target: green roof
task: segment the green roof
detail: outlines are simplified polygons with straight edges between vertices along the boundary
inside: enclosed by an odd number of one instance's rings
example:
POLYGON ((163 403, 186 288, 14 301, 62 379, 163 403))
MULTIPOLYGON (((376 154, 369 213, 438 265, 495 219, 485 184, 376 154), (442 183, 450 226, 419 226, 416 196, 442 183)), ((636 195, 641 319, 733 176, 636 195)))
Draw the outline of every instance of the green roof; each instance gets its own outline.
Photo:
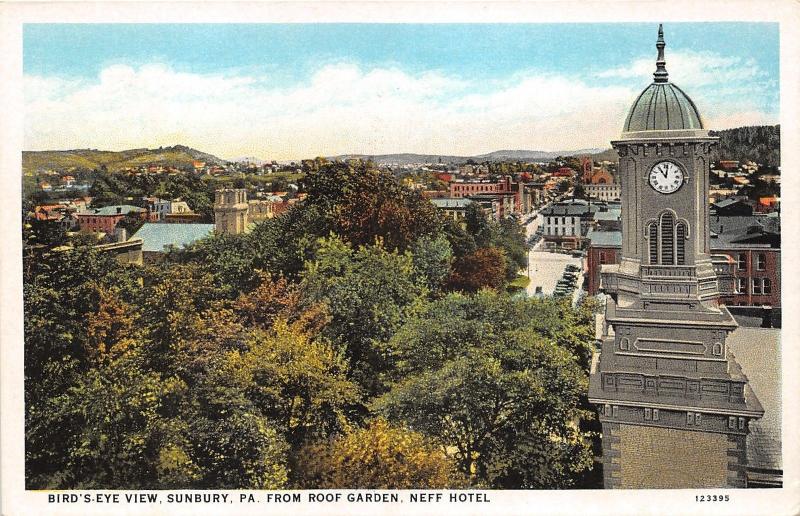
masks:
POLYGON ((89 209, 78 213, 80 215, 87 215, 108 216, 121 214, 126 215, 132 212, 135 213, 140 213, 146 211, 144 208, 130 205, 113 205, 100 208, 89 209))
POLYGON ((184 224, 170 223, 145 223, 134 236, 143 240, 142 252, 163 252, 165 247, 172 246, 179 248, 183 247, 212 234, 214 230, 214 224, 194 224, 188 223, 184 224))
POLYGON ((622 239, 622 235, 621 231, 597 231, 591 230, 587 236, 590 240, 591 246, 600 247, 621 247, 622 239))
POLYGON ((630 110, 626 120, 623 132, 651 131, 656 130, 690 130, 703 129, 699 113, 694 103, 682 90, 672 83, 658 83, 654 82, 643 91, 636 100, 630 110))

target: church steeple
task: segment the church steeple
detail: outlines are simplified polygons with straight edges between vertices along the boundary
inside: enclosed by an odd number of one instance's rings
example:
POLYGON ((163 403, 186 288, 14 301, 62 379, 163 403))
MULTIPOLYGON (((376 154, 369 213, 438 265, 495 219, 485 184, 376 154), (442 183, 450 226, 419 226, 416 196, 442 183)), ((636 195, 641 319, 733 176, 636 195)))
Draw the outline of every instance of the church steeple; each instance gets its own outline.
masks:
POLYGON ((665 46, 665 42, 663 32, 663 25, 659 24, 657 44, 656 45, 658 51, 657 62, 656 60, 657 69, 654 73, 654 82, 659 83, 663 83, 668 82, 668 73, 665 66, 664 50, 665 46))

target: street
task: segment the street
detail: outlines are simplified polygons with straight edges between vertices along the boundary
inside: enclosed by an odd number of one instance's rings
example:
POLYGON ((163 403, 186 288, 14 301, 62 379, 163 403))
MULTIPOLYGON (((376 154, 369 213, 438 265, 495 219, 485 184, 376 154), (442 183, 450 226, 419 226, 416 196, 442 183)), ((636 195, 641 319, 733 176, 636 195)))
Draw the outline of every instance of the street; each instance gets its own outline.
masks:
MULTIPOLYGON (((573 264, 581 268, 581 275, 583 270, 583 260, 567 254, 543 251, 544 240, 540 240, 528 254, 528 271, 531 281, 526 289, 529 297, 535 295, 537 287, 541 287, 542 295, 552 295, 558 281, 565 271, 568 264, 573 264)), ((534 234, 538 226, 538 217, 536 217, 526 225, 526 233, 528 237, 534 234)), ((577 300, 583 279, 579 279, 579 283, 573 295, 573 303, 577 300)))

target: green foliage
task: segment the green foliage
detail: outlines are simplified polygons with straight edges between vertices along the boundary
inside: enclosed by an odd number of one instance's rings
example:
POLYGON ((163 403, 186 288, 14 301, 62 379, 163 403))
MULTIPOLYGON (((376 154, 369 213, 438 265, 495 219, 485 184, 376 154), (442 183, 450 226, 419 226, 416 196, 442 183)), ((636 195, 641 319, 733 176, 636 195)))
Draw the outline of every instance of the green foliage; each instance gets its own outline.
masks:
POLYGON ((322 333, 344 349, 351 366, 351 376, 369 393, 376 393, 383 389, 381 374, 389 370, 390 366, 386 359, 384 345, 404 322, 413 309, 423 298, 425 290, 415 279, 413 263, 410 255, 387 251, 381 244, 353 249, 336 236, 321 240, 316 260, 307 264, 303 277, 303 288, 310 300, 326 303, 330 312, 331 320, 322 333))
POLYGON ((292 446, 298 446, 310 438, 323 438, 346 426, 345 408, 359 402, 359 388, 346 378, 347 363, 343 356, 324 340, 312 340, 295 326, 291 327, 281 320, 277 320, 271 331, 257 330, 249 338, 246 352, 233 354, 229 367, 231 372, 243 386, 247 396, 262 413, 286 430, 286 437, 292 446))
MULTIPOLYGON (((304 487, 457 487, 465 485, 501 487, 558 487, 570 485, 588 463, 583 395, 593 338, 595 308, 589 301, 574 309, 566 301, 514 299, 481 288, 499 289, 524 266, 527 255, 522 228, 515 220, 490 221, 476 206, 463 224, 439 220, 432 205, 369 163, 352 167, 318 160, 307 164, 308 200, 242 235, 211 237, 170 253, 159 266, 126 267, 86 246, 62 253, 44 249, 25 255, 26 485, 30 488, 202 488, 279 489, 295 483, 304 487), (476 294, 446 294, 448 287, 476 294)), ((153 175, 129 176, 106 172, 94 187, 101 203, 133 194, 185 198, 194 209, 208 210, 212 190, 229 179, 153 175)))
POLYGON ((374 402, 374 408, 394 421, 401 421, 439 440, 441 445, 454 448, 461 469, 474 484, 502 488, 552 488, 569 486, 575 475, 591 466, 591 454, 587 435, 579 430, 578 422, 591 415, 580 408, 588 379, 575 354, 550 337, 562 324, 558 316, 565 307, 554 301, 517 300, 485 291, 475 296, 451 295, 433 304, 399 331, 389 344, 395 353, 399 379, 392 389, 374 402))
POLYGON ((453 253, 451 245, 442 233, 434 237, 425 236, 416 241, 412 247, 411 252, 415 276, 420 283, 424 284, 431 293, 436 294, 443 288, 446 280, 450 274, 453 253))
POLYGON ((750 126, 710 132, 712 136, 720 137, 719 156, 720 160, 748 160, 761 164, 773 167, 780 167, 780 125, 773 126, 750 126))

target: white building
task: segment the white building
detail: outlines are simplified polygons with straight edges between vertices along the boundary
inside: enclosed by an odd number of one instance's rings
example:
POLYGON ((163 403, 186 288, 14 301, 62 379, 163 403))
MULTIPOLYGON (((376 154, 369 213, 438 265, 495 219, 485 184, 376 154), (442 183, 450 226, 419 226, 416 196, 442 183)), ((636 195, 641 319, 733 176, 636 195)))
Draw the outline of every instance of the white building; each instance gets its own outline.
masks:
POLYGON ((603 201, 612 201, 620 199, 621 192, 621 188, 620 184, 614 183, 608 184, 588 184, 584 185, 585 196, 603 201))

